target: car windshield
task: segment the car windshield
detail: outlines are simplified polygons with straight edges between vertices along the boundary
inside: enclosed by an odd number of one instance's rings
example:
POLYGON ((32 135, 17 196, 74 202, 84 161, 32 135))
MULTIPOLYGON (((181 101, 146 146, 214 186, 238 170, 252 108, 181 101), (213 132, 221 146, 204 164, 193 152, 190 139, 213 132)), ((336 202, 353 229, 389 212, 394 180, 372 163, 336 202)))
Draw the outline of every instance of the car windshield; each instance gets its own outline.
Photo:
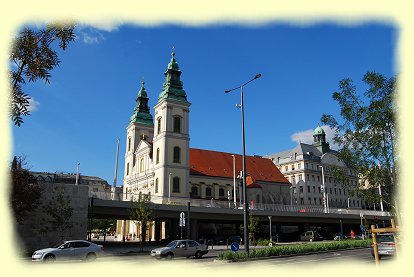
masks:
POLYGON ((176 247, 176 246, 178 242, 178 240, 177 242, 176 240, 171 242, 166 246, 168 247, 172 247, 172 248, 176 247))
POLYGON ((53 246, 53 248, 57 248, 66 242, 64 241, 60 241, 60 242, 53 246))
POLYGON ((384 235, 382 236, 377 236, 377 242, 381 243, 384 242, 394 242, 394 240, 393 236, 389 235, 384 235))

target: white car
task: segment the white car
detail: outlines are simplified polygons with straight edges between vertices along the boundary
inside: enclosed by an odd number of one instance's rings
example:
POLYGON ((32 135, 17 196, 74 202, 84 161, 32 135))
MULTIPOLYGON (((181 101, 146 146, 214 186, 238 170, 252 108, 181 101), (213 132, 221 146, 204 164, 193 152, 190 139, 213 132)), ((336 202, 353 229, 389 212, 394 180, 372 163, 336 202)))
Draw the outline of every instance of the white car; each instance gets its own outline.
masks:
POLYGON ((198 259, 204 255, 208 253, 207 245, 199 243, 193 240, 175 240, 170 242, 166 247, 158 248, 152 250, 150 256, 157 258, 164 258, 171 259, 175 257, 189 257, 193 256, 198 259))
POLYGON ((32 256, 32 261, 52 262, 56 260, 86 260, 90 261, 95 259, 103 254, 103 246, 83 240, 70 240, 61 242, 53 247, 39 250, 35 251, 32 256))

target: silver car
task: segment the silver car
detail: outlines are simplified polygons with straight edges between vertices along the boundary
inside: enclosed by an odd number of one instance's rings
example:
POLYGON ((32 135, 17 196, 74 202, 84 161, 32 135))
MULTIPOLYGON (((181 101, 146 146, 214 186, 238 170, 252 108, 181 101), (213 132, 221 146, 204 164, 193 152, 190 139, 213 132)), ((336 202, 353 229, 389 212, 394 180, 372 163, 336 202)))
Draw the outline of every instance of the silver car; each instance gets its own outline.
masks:
POLYGON ((189 257, 193 256, 197 259, 208 253, 207 245, 199 243, 193 240, 175 240, 170 242, 166 247, 158 248, 152 250, 150 256, 157 258, 164 258, 171 259, 175 257, 189 257))
MULTIPOLYGON (((376 237, 378 249, 378 254, 380 259, 383 256, 391 256, 395 254, 395 246, 394 237, 392 233, 384 233, 382 234, 378 234, 376 237)), ((375 257, 373 244, 371 247, 371 254, 374 258, 375 257)))
POLYGON ((61 242, 53 247, 39 250, 35 251, 32 256, 32 261, 52 262, 56 260, 95 260, 99 256, 103 255, 103 246, 83 240, 70 240, 61 242))

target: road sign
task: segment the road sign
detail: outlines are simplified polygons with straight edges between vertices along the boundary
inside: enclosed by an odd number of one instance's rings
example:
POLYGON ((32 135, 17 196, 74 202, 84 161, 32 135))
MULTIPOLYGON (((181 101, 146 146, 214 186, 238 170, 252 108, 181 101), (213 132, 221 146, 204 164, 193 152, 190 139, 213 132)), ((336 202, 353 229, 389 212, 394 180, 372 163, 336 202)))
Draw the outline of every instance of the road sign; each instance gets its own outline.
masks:
POLYGON ((364 228, 365 230, 364 225, 360 225, 360 228, 362 232, 364 232, 364 228))
POLYGON ((233 242, 231 245, 231 249, 233 252, 237 252, 239 249, 239 244, 237 242, 233 242))
POLYGON ((179 226, 181 227, 185 227, 185 214, 186 213, 182 212, 180 214, 179 226))

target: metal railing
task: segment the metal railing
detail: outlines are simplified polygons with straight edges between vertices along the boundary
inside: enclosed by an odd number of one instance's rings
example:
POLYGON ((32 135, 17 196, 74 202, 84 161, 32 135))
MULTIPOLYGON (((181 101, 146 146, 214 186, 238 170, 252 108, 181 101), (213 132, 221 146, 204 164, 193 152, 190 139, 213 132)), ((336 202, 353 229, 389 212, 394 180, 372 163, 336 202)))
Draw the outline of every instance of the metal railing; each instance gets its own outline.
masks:
MULTIPOLYGON (((223 209, 243 209, 243 205, 239 202, 235 206, 233 201, 213 200, 199 199, 180 197, 166 197, 150 195, 150 201, 155 204, 176 205, 181 205, 186 206, 189 201, 192 207, 220 208, 223 209)), ((268 204, 260 203, 249 203, 249 210, 284 212, 307 213, 324 213, 324 206, 298 205, 268 204)), ((88 196, 99 199, 107 200, 130 201, 136 201, 139 195, 130 193, 126 194, 117 192, 97 192, 89 191, 88 196)), ((382 212, 380 211, 367 210, 348 208, 329 208, 328 213, 331 214, 339 214, 380 216, 391 216, 391 213, 387 211, 382 212)))

